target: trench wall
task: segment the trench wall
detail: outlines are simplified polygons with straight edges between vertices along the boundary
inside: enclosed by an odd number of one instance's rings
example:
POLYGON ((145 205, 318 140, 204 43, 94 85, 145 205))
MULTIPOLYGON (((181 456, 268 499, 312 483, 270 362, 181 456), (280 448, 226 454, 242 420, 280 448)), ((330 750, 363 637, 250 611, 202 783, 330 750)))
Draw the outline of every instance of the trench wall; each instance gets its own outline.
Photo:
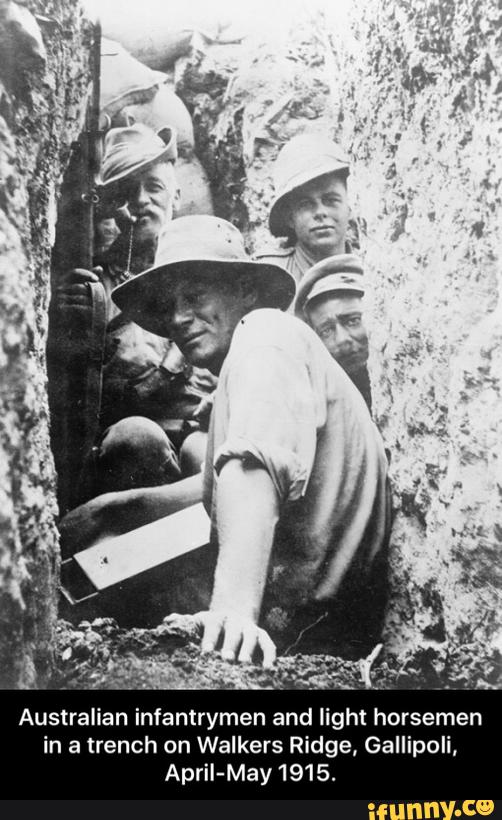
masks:
POLYGON ((502 528, 500 454, 501 435, 500 266, 501 49, 500 13, 495 0, 387 1, 354 7, 346 18, 322 15, 292 19, 280 36, 259 38, 239 46, 216 47, 177 62, 177 88, 192 112, 199 153, 212 179, 216 211, 244 229, 251 250, 268 242, 266 218, 272 195, 270 165, 284 141, 304 129, 324 131, 340 141, 352 156, 353 168, 349 183, 353 210, 352 235, 360 246, 368 277, 367 323, 371 336, 371 370, 376 418, 390 452, 395 516, 391 548, 391 600, 387 622, 387 646, 398 653, 429 647, 446 664, 451 645, 479 644, 481 654, 498 654, 501 644, 502 528))
POLYGON ((500 237, 501 225, 501 14, 495 2, 422 2, 383 3, 354 33, 366 46, 363 53, 355 46, 341 55, 343 98, 340 108, 341 136, 355 155, 355 205, 365 232, 362 241, 371 287, 369 311, 372 343, 372 368, 377 418, 392 456, 392 476, 396 511, 392 543, 393 596, 388 619, 388 638, 396 648, 428 643, 437 646, 477 642, 490 654, 501 647, 501 476, 500 471, 501 415, 500 237))
POLYGON ((58 191, 72 143, 81 130, 89 81, 88 59, 91 30, 75 0, 33 0, 23 5, 0 3, 0 440, 0 687, 19 688, 43 686, 51 669, 53 635, 57 602, 56 587, 59 564, 56 527, 55 476, 49 440, 45 353, 48 302, 50 295, 50 255, 54 237, 58 191))

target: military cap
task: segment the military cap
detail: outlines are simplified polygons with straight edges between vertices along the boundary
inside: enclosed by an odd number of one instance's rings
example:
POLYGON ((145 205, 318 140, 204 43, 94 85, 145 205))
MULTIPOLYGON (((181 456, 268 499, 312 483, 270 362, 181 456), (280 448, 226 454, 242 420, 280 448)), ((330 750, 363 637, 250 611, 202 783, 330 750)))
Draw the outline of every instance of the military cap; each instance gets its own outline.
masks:
POLYGON ((303 319, 306 306, 310 301, 324 293, 334 293, 342 291, 347 291, 362 296, 365 290, 361 260, 353 254, 337 254, 322 260, 309 269, 299 284, 294 306, 294 313, 303 319))

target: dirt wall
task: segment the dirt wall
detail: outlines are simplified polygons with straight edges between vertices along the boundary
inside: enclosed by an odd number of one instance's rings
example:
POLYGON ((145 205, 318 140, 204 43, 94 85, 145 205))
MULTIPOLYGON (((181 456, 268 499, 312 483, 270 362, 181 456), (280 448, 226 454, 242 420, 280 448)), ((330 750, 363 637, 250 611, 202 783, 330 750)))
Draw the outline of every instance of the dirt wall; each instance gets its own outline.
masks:
POLYGON ((291 20, 279 39, 247 41, 243 46, 217 47, 177 62, 178 90, 193 113, 197 148, 212 178, 216 212, 232 220, 246 232, 250 249, 268 242, 266 218, 272 198, 270 166, 283 143, 305 129, 328 132, 350 152, 353 164, 349 187, 353 208, 352 236, 360 242, 370 288, 367 303, 367 322, 371 337, 371 371, 376 418, 390 452, 395 514, 391 552, 392 597, 387 622, 387 646, 398 652, 427 647, 445 664, 450 646, 472 643, 490 656, 501 647, 501 478, 498 457, 501 442, 500 385, 501 364, 499 299, 500 195, 501 34, 500 15, 496 1, 386 2, 352 7, 351 17, 321 16, 291 20))
POLYGON ((389 640, 398 648, 422 642, 445 648, 452 644, 478 642, 489 652, 501 645, 500 595, 502 581, 500 471, 498 463, 502 430, 500 416, 500 286, 501 172, 501 41, 500 12, 495 2, 442 2, 384 3, 378 16, 369 14, 355 33, 366 49, 343 53, 341 79, 345 92, 341 108, 342 136, 355 158, 355 206, 365 227, 363 243, 372 289, 371 304, 372 371, 377 417, 391 454, 396 513, 392 545, 393 594, 388 623, 389 640))
POLYGON ((0 686, 11 688, 42 686, 51 669, 56 608, 56 586, 59 562, 55 524, 55 474, 49 443, 45 353, 48 302, 50 294, 50 255, 54 237, 58 188, 68 160, 71 143, 81 131, 89 78, 90 27, 74 0, 34 0, 20 7, 15 3, 0 3, 0 404, 0 686))

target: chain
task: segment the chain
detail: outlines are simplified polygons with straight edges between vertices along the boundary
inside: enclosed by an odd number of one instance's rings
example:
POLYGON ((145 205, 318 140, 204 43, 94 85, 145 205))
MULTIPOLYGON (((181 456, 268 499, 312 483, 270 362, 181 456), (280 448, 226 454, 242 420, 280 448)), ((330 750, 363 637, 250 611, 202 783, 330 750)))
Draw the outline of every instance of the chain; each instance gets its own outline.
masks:
POLYGON ((126 269, 124 275, 126 281, 134 277, 132 273, 130 269, 132 256, 133 236, 134 226, 134 222, 130 222, 129 234, 128 251, 126 269))

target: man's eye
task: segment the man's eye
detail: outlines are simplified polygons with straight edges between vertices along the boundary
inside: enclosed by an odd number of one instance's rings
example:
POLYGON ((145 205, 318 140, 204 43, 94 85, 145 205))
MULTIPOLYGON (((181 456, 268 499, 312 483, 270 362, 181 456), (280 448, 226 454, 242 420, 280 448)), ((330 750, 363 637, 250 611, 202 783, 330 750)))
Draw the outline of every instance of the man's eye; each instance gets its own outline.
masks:
POLYGON ((361 317, 351 317, 346 320, 345 324, 347 327, 354 328, 360 326, 361 322, 361 317))
POLYGON ((192 304, 197 304, 201 302, 204 298, 205 296, 205 292, 203 291, 193 291, 187 299, 188 302, 192 304))
POLYGON ((325 339, 329 338, 332 332, 332 328, 328 327, 320 330, 319 333, 320 338, 325 339))
POLYGON ((117 209, 121 208, 126 205, 130 201, 131 197, 129 191, 121 191, 121 192, 112 196, 108 198, 105 197, 104 201, 109 207, 117 209))

